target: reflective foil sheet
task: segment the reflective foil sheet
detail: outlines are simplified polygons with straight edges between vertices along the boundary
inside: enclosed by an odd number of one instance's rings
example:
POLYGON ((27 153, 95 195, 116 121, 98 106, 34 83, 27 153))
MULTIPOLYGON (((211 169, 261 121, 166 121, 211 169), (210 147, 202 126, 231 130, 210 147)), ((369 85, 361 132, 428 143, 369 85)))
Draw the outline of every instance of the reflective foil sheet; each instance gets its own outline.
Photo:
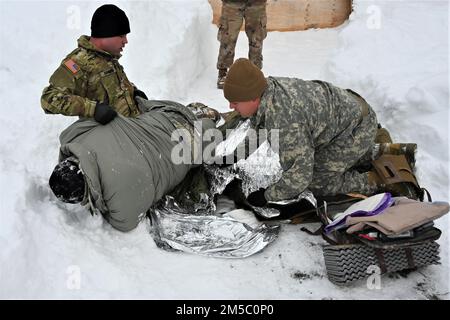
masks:
MULTIPOLYGON (((242 179, 242 191, 246 197, 248 194, 261 188, 266 188, 277 181, 281 178, 282 170, 280 163, 278 154, 273 152, 268 142, 264 141, 255 152, 251 153, 246 159, 241 159, 236 163, 231 166, 223 168, 217 168, 219 176, 226 177, 227 184, 235 178, 242 179)), ((216 156, 221 158, 231 154, 236 150, 241 143, 243 143, 251 128, 251 123, 248 119, 241 123, 227 136, 226 140, 222 141, 216 148, 216 156)), ((214 181, 222 186, 218 190, 224 189, 223 181, 214 181)))
POLYGON ((266 140, 260 147, 245 160, 241 159, 234 165, 239 177, 242 181, 242 190, 245 196, 261 188, 266 188, 275 183, 281 178, 282 172, 278 154, 272 151, 269 143, 266 140))
POLYGON ((161 248, 168 250, 177 250, 211 257, 226 258, 244 258, 259 252, 276 239, 279 231, 279 226, 267 226, 263 224, 254 228, 231 217, 211 215, 202 216, 189 214, 185 212, 181 209, 164 207, 160 206, 151 212, 152 227, 152 231, 156 244, 161 248))
POLYGON ((232 153, 238 146, 242 142, 243 142, 247 134, 251 127, 251 123, 250 120, 246 120, 237 125, 226 138, 226 139, 217 145, 215 149, 215 153, 216 157, 223 157, 228 155, 232 153))
MULTIPOLYGON (((208 178, 210 188, 209 193, 202 195, 200 203, 192 208, 182 208, 170 196, 166 196, 160 203, 150 210, 152 222, 152 233, 156 243, 161 248, 168 250, 178 250, 212 257, 231 258, 244 258, 258 252, 276 239, 279 231, 279 226, 255 225, 250 225, 234 218, 231 214, 221 215, 217 212, 224 212, 223 208, 216 208, 213 196, 222 194, 228 184, 237 178, 242 181, 242 191, 246 197, 250 193, 259 189, 268 187, 280 179, 282 172, 278 154, 272 150, 269 143, 265 141, 259 148, 246 159, 242 159, 233 165, 219 166, 214 164, 204 165, 208 178)), ((236 148, 242 143, 251 127, 250 121, 246 120, 238 125, 226 139, 216 147, 216 156, 222 158, 233 153, 236 148)), ((316 200, 311 192, 305 191, 294 199, 272 202, 278 205, 285 205, 305 199, 317 207, 316 200)), ((253 207, 254 213, 265 218, 272 218, 280 215, 280 211, 276 208, 262 207, 253 207)))
POLYGON ((306 190, 303 192, 296 198, 286 200, 274 201, 269 201, 269 204, 286 205, 296 202, 298 202, 302 200, 303 199, 307 200, 315 207, 317 207, 317 200, 314 196, 312 192, 308 190, 306 190))
MULTIPOLYGON (((213 194, 221 194, 227 185, 234 179, 240 179, 242 182, 242 190, 245 196, 261 188, 266 188, 275 183, 281 178, 282 170, 278 154, 272 150, 268 142, 264 141, 255 152, 249 155, 248 159, 241 159, 237 163, 227 167, 219 167, 211 166, 207 169, 212 177, 212 186, 213 194)), ((223 157, 233 153, 240 143, 242 143, 251 128, 251 123, 249 119, 239 124, 227 138, 216 147, 216 155, 223 157)), ((306 190, 296 198, 273 202, 268 202, 272 204, 286 205, 306 199, 317 208, 317 202, 313 194, 308 190, 306 190)), ((280 213, 278 209, 266 207, 252 207, 256 213, 265 218, 279 217, 280 213)))

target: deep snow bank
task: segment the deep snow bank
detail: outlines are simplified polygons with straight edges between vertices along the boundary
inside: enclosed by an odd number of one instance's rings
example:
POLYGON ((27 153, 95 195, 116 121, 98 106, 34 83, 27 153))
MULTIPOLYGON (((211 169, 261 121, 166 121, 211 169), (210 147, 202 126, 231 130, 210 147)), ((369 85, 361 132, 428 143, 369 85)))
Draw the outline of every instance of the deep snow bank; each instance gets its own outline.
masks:
MULTIPOLYGON (((137 229, 126 234, 114 230, 98 216, 92 218, 86 210, 75 205, 65 205, 55 200, 46 183, 57 158, 59 132, 76 119, 68 117, 45 115, 39 107, 39 97, 51 74, 65 55, 73 49, 80 34, 89 32, 90 17, 99 3, 55 1, 49 2, 2 2, 0 6, 0 92, 2 99, 0 118, 0 188, 0 298, 123 298, 224 299, 369 298, 378 299, 448 297, 448 217, 438 221, 445 233, 441 241, 444 263, 411 274, 406 278, 382 277, 382 290, 368 290, 364 283, 345 289, 337 288, 326 279, 320 240, 300 232, 298 226, 283 226, 279 239, 260 254, 245 259, 233 261, 166 252, 157 248, 148 233, 148 222, 141 223, 137 229)), ((361 92, 376 109, 382 122, 392 131, 395 140, 419 142, 419 172, 424 186, 429 187, 437 199, 448 200, 448 83, 444 86, 448 72, 448 7, 441 2, 367 1, 356 0, 352 21, 335 30, 313 30, 295 33, 270 33, 264 45, 265 74, 306 78, 320 78, 361 92), (374 8, 375 4, 381 11, 381 29, 370 29, 374 8)), ((216 28, 210 24, 211 10, 206 0, 155 1, 115 2, 129 14, 132 32, 121 62, 131 80, 153 98, 178 100, 182 102, 201 101, 225 110, 227 105, 216 85, 215 61, 217 54, 216 28)), ((241 33, 236 57, 246 56, 246 34, 241 33)))
POLYGON ((129 49, 123 57, 123 63, 128 65, 127 73, 137 86, 144 90, 150 98, 180 101, 186 96, 188 90, 193 89, 198 78, 206 68, 213 64, 216 53, 212 51, 215 43, 214 35, 216 31, 215 26, 211 24, 212 10, 208 2, 200 0, 192 1, 134 1, 126 2, 124 8, 129 14, 131 23, 135 26, 129 36, 129 49))
POLYGON ((324 70, 324 77, 330 77, 339 85, 352 88, 364 96, 376 111, 380 122, 391 131, 394 142, 418 142, 418 175, 422 184, 430 190, 436 199, 449 199, 449 96, 448 59, 449 55, 448 38, 448 21, 449 17, 447 1, 413 1, 409 2, 391 1, 366 1, 356 0, 354 4, 355 10, 352 14, 348 25, 339 33, 340 45, 332 60, 324 70))
MULTIPOLYGON (((93 217, 82 207, 58 203, 50 191, 46 182, 58 158, 58 134, 77 118, 55 115, 45 115, 40 107, 40 95, 50 76, 64 57, 77 46, 76 39, 82 34, 89 34, 90 17, 100 3, 84 2, 37 2, 1 2, 0 19, 2 26, 0 33, 2 44, 0 64, 0 91, 5 112, 0 114, 0 129, 2 140, 0 147, 1 203, 0 243, 4 249, 0 250, 0 296, 4 298, 125 297, 170 298, 177 289, 171 281, 166 281, 161 269, 172 264, 179 275, 177 255, 169 255, 157 248, 148 232, 148 221, 144 222, 134 231, 125 235, 113 229, 98 216, 93 217), (70 290, 77 284, 69 282, 72 274, 77 274, 79 269, 82 274, 82 287, 88 291, 70 290), (164 255, 174 261, 166 261, 164 255)), ((132 33, 121 61, 130 79, 154 98, 178 100, 201 73, 209 52, 201 49, 213 28, 210 24, 211 14, 209 4, 204 1, 132 1, 116 3, 126 11, 130 19, 132 33)), ((186 256, 180 267, 190 261, 195 256, 186 256)))

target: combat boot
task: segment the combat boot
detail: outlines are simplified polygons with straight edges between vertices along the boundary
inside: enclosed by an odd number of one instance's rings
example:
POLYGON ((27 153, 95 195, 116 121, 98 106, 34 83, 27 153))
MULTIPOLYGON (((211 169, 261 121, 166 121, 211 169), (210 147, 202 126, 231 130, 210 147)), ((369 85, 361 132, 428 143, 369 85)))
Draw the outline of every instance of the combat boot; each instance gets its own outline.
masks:
POLYGON ((417 149, 417 144, 413 143, 381 143, 377 145, 378 150, 376 152, 376 156, 373 158, 377 159, 381 156, 385 154, 390 155, 405 155, 407 161, 413 171, 415 170, 416 155, 417 149))
POLYGON ((223 89, 225 80, 227 75, 227 69, 219 69, 217 84, 218 89, 223 89))
POLYGON ((382 125, 378 124, 378 127, 375 140, 375 143, 393 143, 392 139, 387 129, 380 126, 382 125))
POLYGON ((419 200, 423 200, 424 193, 422 187, 421 189, 414 174, 409 164, 406 159, 405 155, 392 155, 384 154, 376 160, 372 161, 373 168, 368 174, 369 184, 377 187, 379 192, 389 192, 394 196, 405 196, 411 199, 419 200))
POLYGON ((407 182, 400 182, 389 184, 384 183, 381 178, 375 170, 370 170, 368 173, 368 180, 370 186, 375 186, 377 191, 375 192, 389 192, 393 196, 404 196, 411 199, 419 200, 423 197, 422 193, 414 184, 407 182))

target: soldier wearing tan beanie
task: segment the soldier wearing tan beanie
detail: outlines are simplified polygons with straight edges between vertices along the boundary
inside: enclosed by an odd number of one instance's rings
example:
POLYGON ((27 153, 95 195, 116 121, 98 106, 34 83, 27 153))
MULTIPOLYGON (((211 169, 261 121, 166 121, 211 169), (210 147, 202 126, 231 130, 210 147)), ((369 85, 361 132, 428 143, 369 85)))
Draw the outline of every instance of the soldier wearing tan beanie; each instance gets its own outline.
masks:
POLYGON ((262 71, 248 59, 242 58, 236 60, 230 68, 224 84, 224 95, 227 100, 231 102, 239 102, 250 101, 260 97, 266 88, 267 86, 267 82, 262 71))
POLYGON ((231 67, 224 83, 224 96, 230 103, 230 107, 244 117, 249 117, 255 130, 264 129, 269 131, 269 144, 279 146, 280 163, 283 170, 281 180, 266 189, 253 192, 248 196, 247 201, 254 206, 264 206, 267 201, 276 201, 297 198, 306 188, 318 196, 324 196, 354 192, 370 195, 376 190, 376 186, 369 184, 367 172, 361 173, 353 168, 373 147, 377 129, 377 120, 375 112, 361 97, 350 90, 343 89, 324 81, 308 81, 296 78, 278 77, 265 78, 263 73, 247 59, 238 59, 231 67), (271 141, 274 131, 278 131, 278 141, 271 141))

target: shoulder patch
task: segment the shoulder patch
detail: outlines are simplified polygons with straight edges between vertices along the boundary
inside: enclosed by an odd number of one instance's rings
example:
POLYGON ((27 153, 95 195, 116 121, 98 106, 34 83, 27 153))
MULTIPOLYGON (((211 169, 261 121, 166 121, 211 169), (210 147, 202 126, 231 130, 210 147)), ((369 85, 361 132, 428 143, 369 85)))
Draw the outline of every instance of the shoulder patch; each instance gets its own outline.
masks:
POLYGON ((71 59, 70 59, 66 61, 65 60, 64 65, 74 74, 76 74, 80 69, 78 65, 71 59))

